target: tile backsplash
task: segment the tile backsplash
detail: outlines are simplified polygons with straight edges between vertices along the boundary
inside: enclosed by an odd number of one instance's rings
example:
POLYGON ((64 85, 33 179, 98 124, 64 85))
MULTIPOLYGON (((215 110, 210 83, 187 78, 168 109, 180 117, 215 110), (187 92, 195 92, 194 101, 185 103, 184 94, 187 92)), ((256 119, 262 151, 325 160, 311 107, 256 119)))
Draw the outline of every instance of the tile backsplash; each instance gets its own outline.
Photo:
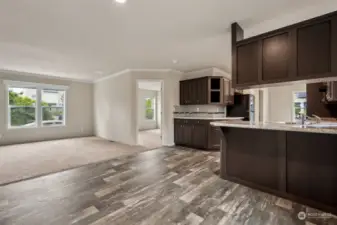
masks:
POLYGON ((218 114, 225 113, 226 111, 226 107, 222 106, 210 105, 178 105, 180 106, 175 106, 175 113, 214 113, 218 114))

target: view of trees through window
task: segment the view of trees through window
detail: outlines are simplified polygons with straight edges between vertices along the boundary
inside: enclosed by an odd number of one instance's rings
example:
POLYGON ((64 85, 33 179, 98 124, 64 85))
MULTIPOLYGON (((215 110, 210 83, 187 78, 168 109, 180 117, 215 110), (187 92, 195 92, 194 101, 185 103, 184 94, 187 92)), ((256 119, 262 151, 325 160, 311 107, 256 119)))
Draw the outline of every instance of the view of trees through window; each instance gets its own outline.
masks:
POLYGON ((10 88, 9 91, 9 105, 10 125, 13 126, 32 126, 36 125, 36 96, 37 90, 32 88, 27 88, 23 89, 19 88, 10 88), (31 93, 31 97, 25 96, 24 91, 31 93))
POLYGON ((41 96, 42 102, 41 106, 42 108, 42 124, 45 126, 51 125, 58 124, 58 125, 63 124, 64 114, 64 102, 65 92, 63 91, 54 90, 50 90, 44 89, 46 90, 42 90, 41 96))
POLYGON ((38 91, 41 91, 41 115, 42 119, 41 123, 43 126, 54 125, 59 125, 64 123, 64 102, 65 92, 56 90, 38 90, 35 88, 18 88, 12 87, 8 89, 9 114, 10 126, 13 127, 22 127, 37 126, 37 97, 38 91))
POLYGON ((294 109, 293 110, 294 113, 293 114, 294 119, 297 120, 301 118, 301 115, 305 115, 307 114, 306 111, 307 105, 306 96, 306 92, 298 92, 294 93, 294 100, 293 105, 294 109))
POLYGON ((154 98, 146 98, 145 101, 145 118, 149 120, 153 120, 155 119, 154 115, 155 116, 154 112, 155 110, 154 105, 155 105, 154 101, 155 102, 154 98))

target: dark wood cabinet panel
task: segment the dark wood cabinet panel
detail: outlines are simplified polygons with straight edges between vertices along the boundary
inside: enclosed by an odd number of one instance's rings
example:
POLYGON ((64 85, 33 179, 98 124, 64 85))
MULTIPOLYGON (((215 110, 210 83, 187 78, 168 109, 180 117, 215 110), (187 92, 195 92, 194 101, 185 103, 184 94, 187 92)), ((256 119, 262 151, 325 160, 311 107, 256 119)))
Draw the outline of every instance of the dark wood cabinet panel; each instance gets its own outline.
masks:
POLYGON ((232 61, 233 88, 251 88, 261 86, 271 86, 276 83, 289 82, 303 80, 307 81, 319 78, 337 77, 337 40, 337 11, 332 13, 318 17, 282 28, 252 37, 245 39, 243 37, 243 29, 236 23, 232 24, 232 61))
POLYGON ((208 141, 207 140, 207 130, 208 126, 203 124, 195 124, 193 125, 192 136, 192 141, 191 146, 197 148, 203 148, 201 149, 207 148, 208 141))
POLYGON ((227 140, 226 155, 226 173, 230 176, 234 177, 273 189, 278 189, 278 157, 279 151, 278 146, 274 144, 278 141, 278 131, 272 131, 249 129, 231 128, 229 129, 223 128, 227 140), (254 152, 251 151, 252 146, 254 146, 254 152))
POLYGON ((197 100, 196 103, 199 104, 208 104, 208 78, 201 78, 197 80, 196 91, 197 100))
POLYGON ((283 33, 263 39, 262 44, 263 53, 262 54, 262 81, 270 81, 282 79, 286 79, 288 76, 289 68, 290 54, 290 50, 289 33, 283 33))
POLYGON ((192 140, 192 131, 193 127, 192 126, 194 125, 189 124, 185 124, 181 127, 183 127, 183 132, 182 130, 183 136, 182 134, 183 138, 183 143, 181 144, 187 145, 187 146, 191 144, 192 140))
POLYGON ((331 20, 331 69, 333 74, 337 74, 337 39, 337 16, 334 16, 331 20))
POLYGON ((259 55, 258 50, 259 52, 259 45, 257 41, 253 42, 242 45, 237 47, 237 74, 236 81, 237 79, 237 84, 253 84, 258 83, 259 70, 258 66, 259 58, 258 60, 259 55))
POLYGON ((312 134, 296 132, 287 132, 287 189, 288 193, 308 199, 323 203, 332 206, 337 207, 337 150, 336 152, 337 140, 335 135, 321 134, 312 134))
POLYGON ((208 144, 208 148, 211 149, 218 149, 220 148, 221 140, 221 129, 219 127, 215 127, 211 126, 209 127, 208 144))
POLYGON ((176 145, 180 145, 194 148, 201 149, 220 150, 220 142, 221 134, 218 128, 211 127, 210 122, 212 121, 206 120, 182 119, 174 119, 174 140, 176 145))
POLYGON ((297 51, 298 77, 304 77, 317 75, 331 72, 331 30, 330 21, 325 21, 327 22, 323 22, 308 26, 299 28, 297 35, 297 51))
POLYGON ((212 104, 225 105, 229 104, 224 97, 225 93, 230 93, 228 94, 234 93, 230 83, 228 83, 228 86, 225 86, 223 80, 225 79, 222 77, 204 77, 200 78, 180 81, 180 105, 199 105, 212 104))

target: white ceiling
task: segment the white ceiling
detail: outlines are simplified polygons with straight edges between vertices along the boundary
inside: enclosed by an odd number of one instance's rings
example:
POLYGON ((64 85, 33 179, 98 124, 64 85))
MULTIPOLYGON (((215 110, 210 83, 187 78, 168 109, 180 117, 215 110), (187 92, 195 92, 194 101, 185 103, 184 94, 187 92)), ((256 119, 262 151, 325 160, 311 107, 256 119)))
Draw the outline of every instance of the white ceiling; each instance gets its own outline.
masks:
POLYGON ((124 5, 118 5, 112 0, 0 0, 0 70, 8 70, 86 80, 95 80, 122 70, 139 68, 154 69, 175 69, 183 71, 213 66, 228 70, 229 66, 230 49, 229 28, 232 22, 237 21, 245 27, 250 27, 257 23, 311 4, 322 4, 325 0, 318 1, 314 0, 130 0, 124 5), (172 59, 177 59, 179 63, 173 64, 172 59))

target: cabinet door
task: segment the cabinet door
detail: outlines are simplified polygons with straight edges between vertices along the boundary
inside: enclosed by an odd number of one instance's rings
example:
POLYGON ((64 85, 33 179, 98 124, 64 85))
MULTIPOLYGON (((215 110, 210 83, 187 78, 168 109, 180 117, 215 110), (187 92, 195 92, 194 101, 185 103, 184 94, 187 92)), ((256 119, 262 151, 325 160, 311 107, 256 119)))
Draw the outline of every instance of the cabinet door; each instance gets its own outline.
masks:
POLYGON ((238 85, 249 84, 258 84, 258 79, 259 69, 258 67, 259 61, 258 57, 259 53, 258 54, 259 46, 258 41, 253 41, 255 42, 246 43, 237 47, 237 75, 236 73, 237 79, 236 78, 237 82, 238 85))
POLYGON ((195 103, 198 104, 208 104, 208 94, 207 96, 208 90, 208 78, 199 78, 201 79, 197 79, 195 85, 195 89, 196 99, 195 103))
POLYGON ((193 126, 194 125, 186 123, 188 124, 183 124, 182 127, 183 128, 182 131, 182 144, 187 146, 191 146, 192 140, 192 132, 193 126))
POLYGON ((287 192, 291 194, 322 203, 326 204, 333 207, 337 207, 337 150, 336 152, 337 140, 335 135, 323 134, 314 134, 302 132, 287 132, 287 192))
POLYGON ((278 34, 277 35, 265 38, 262 41, 262 81, 273 81, 285 79, 289 78, 290 62, 290 44, 289 33, 288 32, 284 33, 278 34))
POLYGON ((297 76, 302 78, 309 77, 321 76, 325 73, 331 72, 331 21, 324 21, 319 23, 299 28, 297 32, 297 56, 298 54, 297 63, 298 67, 297 76))
POLYGON ((198 93, 197 89, 198 87, 198 80, 196 79, 194 79, 189 81, 189 104, 195 105, 196 103, 197 105, 198 93))
POLYGON ((183 125, 181 121, 176 119, 174 123, 174 140, 176 145, 184 144, 183 143, 183 125))
POLYGON ((184 99, 185 101, 184 96, 184 82, 182 81, 180 81, 180 92, 179 93, 180 105, 184 105, 185 104, 184 99))
POLYGON ((180 81, 180 104, 182 105, 186 105, 187 103, 187 86, 186 81, 180 81))
POLYGON ((207 137, 207 126, 201 123, 199 122, 201 121, 195 121, 194 125, 193 123, 192 140, 192 147, 204 149, 206 148, 208 142, 207 137))
POLYGON ((208 148, 211 149, 220 149, 220 145, 221 141, 220 142, 221 136, 221 129, 218 127, 216 127, 210 126, 209 130, 208 141, 208 148))

